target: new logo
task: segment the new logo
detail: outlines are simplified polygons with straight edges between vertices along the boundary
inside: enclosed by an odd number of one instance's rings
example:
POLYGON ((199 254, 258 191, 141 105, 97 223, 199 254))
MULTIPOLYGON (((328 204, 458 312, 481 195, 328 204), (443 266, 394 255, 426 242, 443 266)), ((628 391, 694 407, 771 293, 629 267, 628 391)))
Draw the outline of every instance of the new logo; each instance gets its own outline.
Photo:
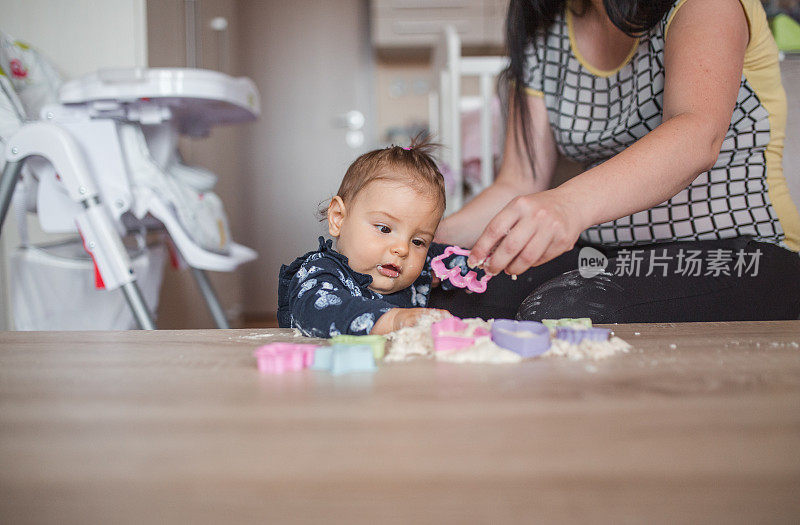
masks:
POLYGON ((596 249, 591 247, 584 247, 579 252, 578 267, 580 275, 585 278, 591 278, 603 272, 608 265, 608 259, 603 253, 596 249))

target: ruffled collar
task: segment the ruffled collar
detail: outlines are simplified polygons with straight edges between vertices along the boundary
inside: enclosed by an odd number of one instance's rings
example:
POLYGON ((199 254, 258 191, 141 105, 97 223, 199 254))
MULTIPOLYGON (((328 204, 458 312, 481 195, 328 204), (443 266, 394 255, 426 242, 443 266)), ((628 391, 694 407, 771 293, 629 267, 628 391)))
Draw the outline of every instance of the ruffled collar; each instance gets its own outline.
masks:
POLYGON ((361 273, 354 270, 349 266, 348 258, 334 249, 332 245, 333 241, 330 239, 326 239, 322 236, 319 236, 319 247, 318 252, 323 253, 337 261, 343 264, 346 268, 353 276, 357 285, 363 288, 367 287, 372 283, 373 279, 370 275, 361 273))

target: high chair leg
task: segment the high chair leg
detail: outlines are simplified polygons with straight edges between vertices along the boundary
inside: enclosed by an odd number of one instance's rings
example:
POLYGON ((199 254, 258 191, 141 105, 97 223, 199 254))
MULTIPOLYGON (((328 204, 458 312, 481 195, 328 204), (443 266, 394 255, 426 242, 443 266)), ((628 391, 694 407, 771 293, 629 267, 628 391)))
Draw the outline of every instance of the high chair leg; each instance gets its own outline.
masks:
POLYGON ((156 328, 154 321, 140 290, 136 282, 135 281, 121 285, 121 287, 129 306, 140 329, 147 330, 155 330, 156 328))
POLYGON ((230 328, 229 324, 222 308, 216 295, 205 271, 192 267, 192 273, 208 306, 210 312, 214 320, 217 327, 222 329, 226 329, 230 328))
POLYGON ((16 184, 19 179, 19 175, 23 166, 23 161, 14 162, 9 160, 6 164, 0 177, 0 232, 2 232, 2 227, 10 205, 16 184))

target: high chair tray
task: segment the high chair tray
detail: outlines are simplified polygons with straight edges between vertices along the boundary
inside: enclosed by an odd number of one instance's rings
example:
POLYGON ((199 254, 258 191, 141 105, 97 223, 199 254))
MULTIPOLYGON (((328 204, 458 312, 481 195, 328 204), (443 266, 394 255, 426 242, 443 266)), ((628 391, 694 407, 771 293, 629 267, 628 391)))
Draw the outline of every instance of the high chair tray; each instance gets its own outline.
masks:
POLYGON ((253 81, 245 77, 235 78, 216 71, 186 68, 115 68, 101 70, 67 82, 60 89, 59 96, 61 104, 83 104, 92 102, 111 101, 127 104, 142 102, 157 102, 168 106, 177 120, 191 122, 195 127, 199 124, 212 125, 240 123, 254 120, 260 115, 260 102, 258 92, 253 81))

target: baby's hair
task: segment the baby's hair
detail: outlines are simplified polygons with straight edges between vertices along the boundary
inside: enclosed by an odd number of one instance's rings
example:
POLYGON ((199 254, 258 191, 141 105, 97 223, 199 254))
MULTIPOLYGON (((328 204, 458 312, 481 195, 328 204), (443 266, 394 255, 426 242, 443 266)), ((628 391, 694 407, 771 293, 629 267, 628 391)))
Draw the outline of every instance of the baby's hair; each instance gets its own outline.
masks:
POLYGON ((350 166, 344 176, 337 193, 345 204, 349 204, 357 194, 370 183, 376 180, 394 180, 402 182, 423 195, 429 195, 436 199, 444 212, 446 201, 444 179, 434 159, 434 153, 440 146, 430 141, 430 136, 424 133, 414 136, 409 147, 396 146, 370 151, 358 157, 350 166))

